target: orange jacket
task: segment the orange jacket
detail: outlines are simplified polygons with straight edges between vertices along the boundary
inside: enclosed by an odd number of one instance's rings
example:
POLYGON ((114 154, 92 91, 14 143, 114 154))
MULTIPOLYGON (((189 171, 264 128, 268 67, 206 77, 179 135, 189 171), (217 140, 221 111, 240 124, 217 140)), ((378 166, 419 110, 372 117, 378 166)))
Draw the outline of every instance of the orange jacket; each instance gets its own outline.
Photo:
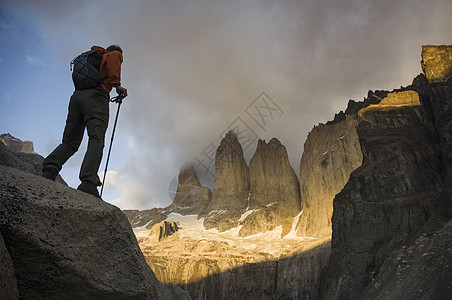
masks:
POLYGON ((100 78, 106 78, 100 82, 102 83, 96 89, 104 90, 109 96, 112 89, 113 85, 120 85, 121 83, 120 76, 121 78, 121 64, 123 61, 123 57, 121 52, 117 51, 112 51, 110 52, 103 48, 99 46, 92 46, 91 49, 99 52, 103 54, 100 67, 100 78))

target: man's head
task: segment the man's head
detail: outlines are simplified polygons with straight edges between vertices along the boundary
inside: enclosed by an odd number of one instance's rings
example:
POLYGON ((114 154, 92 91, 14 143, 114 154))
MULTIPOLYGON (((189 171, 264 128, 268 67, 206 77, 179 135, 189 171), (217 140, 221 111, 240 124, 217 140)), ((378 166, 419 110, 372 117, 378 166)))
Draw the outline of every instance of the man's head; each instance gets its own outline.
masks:
POLYGON ((123 52, 120 46, 118 45, 110 45, 106 50, 110 52, 113 51, 118 51, 122 53, 123 53, 123 52))

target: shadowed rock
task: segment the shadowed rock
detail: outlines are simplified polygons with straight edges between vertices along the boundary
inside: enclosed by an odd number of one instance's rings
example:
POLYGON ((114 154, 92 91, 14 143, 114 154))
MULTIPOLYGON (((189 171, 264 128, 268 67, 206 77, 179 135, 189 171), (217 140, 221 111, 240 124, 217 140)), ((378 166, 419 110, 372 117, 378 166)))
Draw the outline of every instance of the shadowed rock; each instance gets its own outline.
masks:
POLYGON ((14 268, 12 260, 4 243, 2 235, 0 233, 0 296, 4 299, 19 299, 19 293, 17 287, 17 282, 16 278, 14 274, 14 268))
POLYGON ((430 83, 425 76, 418 76, 407 90, 411 93, 401 92, 397 97, 410 97, 400 107, 388 109, 377 106, 372 109, 364 111, 359 120, 357 131, 363 154, 363 164, 351 174, 350 179, 344 188, 334 199, 332 253, 329 263, 322 276, 321 295, 324 299, 343 299, 362 298, 363 289, 370 298, 379 297, 394 299, 419 295, 426 299, 434 299, 449 294, 452 281, 451 268, 440 261, 451 261, 452 255, 440 238, 428 241, 434 248, 431 253, 442 253, 432 259, 422 258, 426 252, 422 253, 418 248, 415 253, 405 251, 406 247, 411 247, 414 240, 431 236, 429 223, 440 221, 436 228, 449 228, 450 224, 443 225, 445 220, 452 218, 452 212, 450 171, 452 154, 451 133, 452 81, 430 83), (399 276, 407 264, 412 264, 416 266, 405 274, 411 277, 401 281, 399 276), (420 268, 423 260, 438 269, 420 268), (408 258, 404 261, 394 261, 393 255, 398 255, 408 258), (418 94, 420 105, 412 101, 414 93, 418 94), (402 286, 417 290, 401 291, 402 286), (390 282, 401 282, 400 287, 396 287, 390 282), (424 293, 417 293, 420 288, 424 293), (416 282, 423 286, 417 287, 416 282))
POLYGON ((163 284, 157 281, 154 274, 147 264, 139 248, 135 237, 125 215, 116 207, 106 203, 100 199, 87 194, 50 181, 44 178, 6 167, 0 165, 0 231, 13 262, 19 291, 21 298, 30 299, 168 299, 168 293, 163 284))

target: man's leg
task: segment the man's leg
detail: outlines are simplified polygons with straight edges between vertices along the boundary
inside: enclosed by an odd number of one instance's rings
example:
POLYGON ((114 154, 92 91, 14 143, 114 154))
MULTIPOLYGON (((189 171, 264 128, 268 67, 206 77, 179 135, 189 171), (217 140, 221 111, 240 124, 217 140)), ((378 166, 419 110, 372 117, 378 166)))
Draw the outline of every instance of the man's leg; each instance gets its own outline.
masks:
POLYGON ((101 90, 90 89, 85 91, 81 106, 89 138, 88 146, 81 168, 79 177, 83 184, 78 188, 80 189, 97 196, 97 186, 101 186, 101 182, 97 174, 101 162, 104 145, 105 133, 108 125, 109 113, 109 99, 107 94, 101 90))
POLYGON ((82 115, 79 108, 77 93, 74 93, 71 97, 69 104, 68 112, 65 129, 64 130, 62 143, 54 149, 55 150, 46 157, 43 163, 43 176, 49 179, 54 180, 64 164, 78 149, 82 140, 85 126, 82 115))

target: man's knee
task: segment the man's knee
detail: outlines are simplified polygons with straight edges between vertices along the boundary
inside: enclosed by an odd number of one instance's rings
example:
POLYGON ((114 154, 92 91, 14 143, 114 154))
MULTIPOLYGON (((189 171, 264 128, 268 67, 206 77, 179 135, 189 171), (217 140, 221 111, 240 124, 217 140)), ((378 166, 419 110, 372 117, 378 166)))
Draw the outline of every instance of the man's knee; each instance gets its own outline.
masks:
POLYGON ((92 140, 96 142, 101 142, 103 146, 104 143, 105 135, 107 127, 108 124, 104 121, 99 119, 91 119, 87 124, 87 130, 90 141, 92 140))
POLYGON ((77 152, 81 143, 81 139, 77 139, 77 140, 69 138, 63 138, 62 145, 64 145, 65 148, 67 148, 67 150, 74 153, 77 152))

